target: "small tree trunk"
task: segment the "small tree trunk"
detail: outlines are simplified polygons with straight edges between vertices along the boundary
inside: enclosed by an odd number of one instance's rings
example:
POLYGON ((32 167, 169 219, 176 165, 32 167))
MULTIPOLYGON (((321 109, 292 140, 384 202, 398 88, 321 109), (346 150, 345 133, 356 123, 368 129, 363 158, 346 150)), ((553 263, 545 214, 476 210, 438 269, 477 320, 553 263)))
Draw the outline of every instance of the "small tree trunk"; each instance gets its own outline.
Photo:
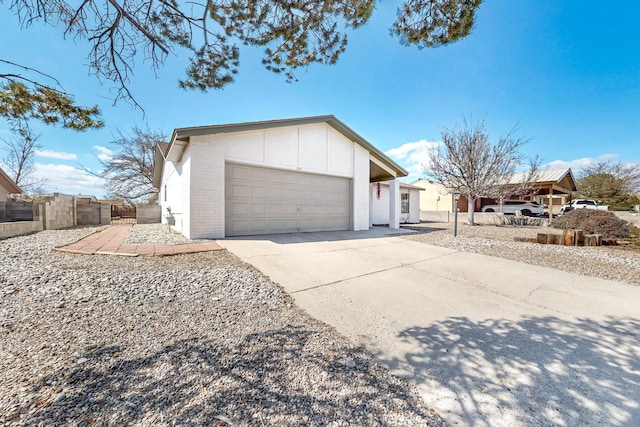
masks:
POLYGON ((471 225, 475 225, 474 219, 475 205, 475 197, 473 197, 469 195, 467 195, 468 205, 468 216, 469 224, 471 225))

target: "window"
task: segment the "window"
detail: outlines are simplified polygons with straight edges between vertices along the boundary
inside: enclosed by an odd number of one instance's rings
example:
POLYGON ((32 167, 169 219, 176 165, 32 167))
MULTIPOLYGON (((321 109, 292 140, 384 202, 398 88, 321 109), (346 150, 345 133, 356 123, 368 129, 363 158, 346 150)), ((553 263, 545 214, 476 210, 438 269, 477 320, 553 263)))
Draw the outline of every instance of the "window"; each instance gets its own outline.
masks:
POLYGON ((407 193, 401 193, 401 213, 404 214, 408 214, 409 212, 409 194, 407 193))

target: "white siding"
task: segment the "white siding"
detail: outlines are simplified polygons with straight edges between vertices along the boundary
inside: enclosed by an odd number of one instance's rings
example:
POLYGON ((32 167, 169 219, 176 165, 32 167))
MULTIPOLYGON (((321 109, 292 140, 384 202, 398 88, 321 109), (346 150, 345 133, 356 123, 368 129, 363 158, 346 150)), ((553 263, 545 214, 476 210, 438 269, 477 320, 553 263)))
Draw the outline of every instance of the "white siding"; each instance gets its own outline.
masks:
POLYGON ((420 222, 420 194, 422 191, 414 189, 410 189, 409 194, 410 194, 409 198, 410 204, 409 208, 410 212, 409 216, 406 222, 415 224, 420 222))
MULTIPOLYGON (((377 197, 377 183, 370 183, 371 204, 370 225, 385 225, 389 224, 389 185, 385 182, 380 182, 380 198, 377 197)), ((409 214, 404 213, 400 213, 400 223, 420 223, 420 190, 400 187, 400 194, 409 194, 409 214)), ((400 212, 400 205, 398 205, 398 212, 400 212)))
MULTIPOLYGON (((327 128, 328 162, 327 172, 349 176, 354 176, 354 151, 352 146, 356 146, 362 149, 359 145, 350 141, 339 132, 327 125, 324 126, 327 128)), ((368 167, 367 165, 367 180, 368 178, 368 167)))
POLYGON ((228 162, 283 169, 296 170, 301 172, 320 173, 346 177, 353 177, 353 147, 360 145, 351 141, 326 123, 309 125, 295 126, 266 130, 251 131, 217 135, 218 140, 225 145, 225 158, 228 162))
POLYGON ((190 238, 224 238, 225 212, 225 160, 225 147, 220 139, 221 135, 205 135, 191 138, 190 142, 192 167, 191 172, 191 181, 190 196, 191 200, 190 213, 190 238))
POLYGON ((358 144, 353 143, 353 169, 354 171, 352 183, 353 187, 352 191, 353 199, 353 230, 369 230, 369 179, 370 173, 369 152, 358 144))
POLYGON ((389 223, 389 186, 380 182, 380 190, 378 196, 378 183, 370 183, 371 193, 371 220, 370 225, 385 225, 389 223))
POLYGON ((176 222, 173 228, 177 231, 186 235, 189 229, 189 207, 190 153, 188 147, 180 162, 175 162, 165 161, 161 183, 161 190, 160 199, 162 222, 167 223, 168 208, 170 208, 176 222))

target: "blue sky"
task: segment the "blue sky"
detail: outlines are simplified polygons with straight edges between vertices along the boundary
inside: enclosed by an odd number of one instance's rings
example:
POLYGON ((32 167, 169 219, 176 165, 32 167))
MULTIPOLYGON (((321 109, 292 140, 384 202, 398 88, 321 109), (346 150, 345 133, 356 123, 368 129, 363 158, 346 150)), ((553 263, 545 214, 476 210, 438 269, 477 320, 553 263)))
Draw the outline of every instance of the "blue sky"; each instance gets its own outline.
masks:
MULTIPOLYGON (((347 50, 335 66, 313 65, 297 72, 298 83, 286 83, 283 77, 264 70, 260 64, 261 48, 242 48, 239 76, 227 89, 205 93, 180 90, 177 85, 187 64, 186 57, 171 57, 155 77, 141 56, 137 59, 130 87, 138 102, 145 108, 144 114, 122 101, 113 107, 110 82, 101 83, 89 74, 86 58, 89 48, 84 40, 64 40, 60 29, 37 24, 21 30, 16 18, 6 11, 0 15, 2 58, 39 69, 58 78, 66 91, 75 94, 77 102, 84 105, 99 104, 106 127, 79 133, 54 127, 38 127, 43 150, 36 158, 38 174, 46 178, 49 191, 103 195, 99 180, 79 168, 99 169, 98 156, 108 155, 109 144, 120 130, 125 132, 136 126, 160 130, 169 135, 175 127, 193 126, 333 114, 412 172, 410 179, 419 178, 427 147, 440 139, 440 131, 460 123, 464 117, 484 120, 491 135, 496 138, 517 126, 517 136, 530 139, 523 152, 529 157, 540 156, 549 167, 573 167, 578 174, 581 166, 602 159, 640 163, 640 33, 635 22, 640 12, 640 1, 597 2, 537 0, 491 0, 482 5, 473 34, 461 42, 433 50, 402 46, 389 33, 399 2, 382 0, 366 27, 350 32, 347 50)), ((0 121, 0 135, 6 135, 6 124, 0 121)))

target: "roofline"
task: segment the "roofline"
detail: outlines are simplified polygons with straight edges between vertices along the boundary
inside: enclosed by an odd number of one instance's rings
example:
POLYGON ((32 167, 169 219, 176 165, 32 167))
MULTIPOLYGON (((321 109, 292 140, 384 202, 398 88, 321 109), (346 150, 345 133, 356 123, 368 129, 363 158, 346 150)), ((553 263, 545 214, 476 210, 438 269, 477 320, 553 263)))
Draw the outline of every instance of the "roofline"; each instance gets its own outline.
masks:
POLYGON ((562 170, 566 171, 556 180, 546 181, 535 181, 531 184, 537 185, 535 184, 542 185, 540 184, 556 183, 560 183, 568 174, 570 177, 570 179, 573 186, 572 191, 577 191, 577 182, 571 168, 569 167, 570 168, 562 169, 564 168, 551 169, 545 170, 548 171, 558 170, 558 171, 562 170))
MULTIPOLYGON (((156 143, 154 155, 154 161, 153 176, 152 183, 154 187, 159 189, 161 184, 162 176, 165 160, 166 160, 165 153, 160 145, 160 143, 156 143)), ((168 148, 166 151, 168 152, 168 148)))
POLYGON ((176 140, 182 140, 187 139, 193 136, 199 136, 212 134, 258 130, 297 125, 302 125, 322 123, 327 123, 351 140, 358 143, 385 163, 392 168, 398 177, 403 177, 408 175, 408 171, 389 158, 389 157, 333 115, 322 115, 298 118, 280 119, 274 120, 215 125, 179 128, 175 129, 170 140, 168 149, 163 154, 164 159, 168 158, 176 140))
MULTIPOLYGON (((412 184, 399 181, 399 186, 403 188, 414 189, 418 190, 423 191, 426 189, 412 184)), ((388 186, 390 185, 390 181, 379 181, 378 183, 382 185, 388 186)))
POLYGON ((13 187, 14 192, 8 193, 11 194, 19 194, 23 193, 23 191, 0 167, 0 177, 4 178, 6 180, 10 187, 13 187))

